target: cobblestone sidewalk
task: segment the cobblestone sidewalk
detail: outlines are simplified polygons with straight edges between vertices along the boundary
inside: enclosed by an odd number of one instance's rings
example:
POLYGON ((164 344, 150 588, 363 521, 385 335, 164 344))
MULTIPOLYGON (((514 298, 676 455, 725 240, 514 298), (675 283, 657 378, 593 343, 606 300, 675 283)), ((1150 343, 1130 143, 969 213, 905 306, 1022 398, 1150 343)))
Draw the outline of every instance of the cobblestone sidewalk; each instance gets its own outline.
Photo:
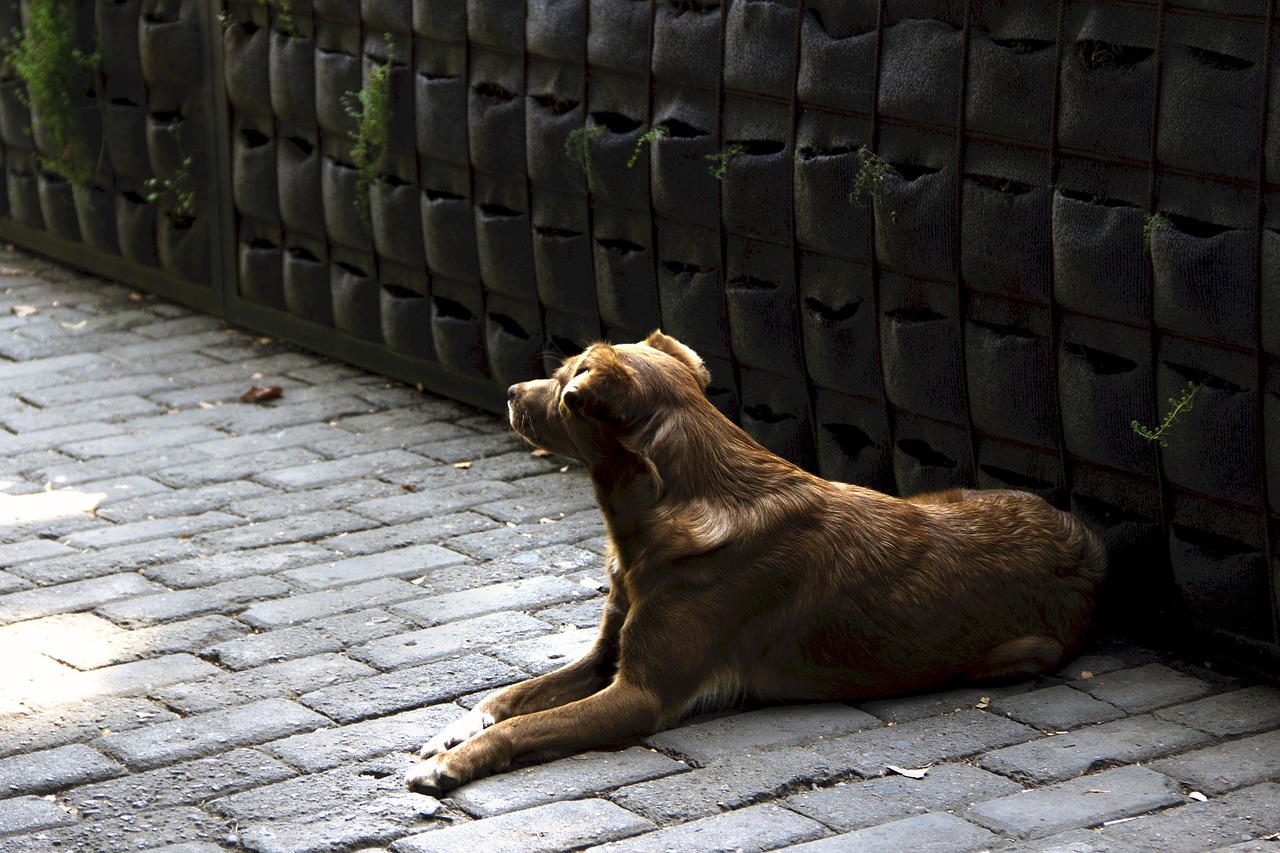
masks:
POLYGON ((0 252, 0 845, 4 853, 164 849, 171 853, 351 851, 664 851, 801 849, 863 851, 1280 851, 1280 690, 1244 682, 1119 642, 1100 644, 1057 676, 1000 690, 966 690, 865 704, 776 707, 699 720, 621 751, 586 754, 472 783, 442 801, 403 790, 400 780, 414 747, 490 689, 553 668, 583 651, 594 632, 603 589, 602 529, 583 473, 532 453, 499 419, 242 331, 193 311, 8 250, 0 252), (284 395, 266 403, 239 402, 250 386, 280 386, 284 395))

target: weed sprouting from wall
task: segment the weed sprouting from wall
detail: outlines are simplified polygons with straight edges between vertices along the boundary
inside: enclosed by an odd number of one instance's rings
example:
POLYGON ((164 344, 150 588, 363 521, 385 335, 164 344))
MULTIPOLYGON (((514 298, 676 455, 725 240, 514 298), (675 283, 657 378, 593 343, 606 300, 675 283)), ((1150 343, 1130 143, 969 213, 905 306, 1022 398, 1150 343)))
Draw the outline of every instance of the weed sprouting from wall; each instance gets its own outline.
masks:
POLYGON ((1158 442, 1162 446, 1167 446, 1167 441, 1162 437, 1182 412, 1191 411, 1193 399, 1202 387, 1204 383, 1189 381, 1177 398, 1172 397, 1167 400, 1172 407, 1157 428, 1153 430, 1143 425, 1138 420, 1133 420, 1130 425, 1132 430, 1138 435, 1145 439, 1158 442))
POLYGON ((354 143, 351 154, 357 177, 355 206, 366 228, 370 223, 369 205, 371 188, 382 180, 387 165, 391 115, 391 75, 394 59, 394 44, 390 34, 384 34, 388 52, 385 62, 372 66, 363 88, 358 92, 347 92, 342 96, 341 103, 345 111, 357 124, 351 138, 354 143))
POLYGON ((655 126, 639 137, 629 158, 626 164, 627 169, 633 168, 637 163, 645 145, 653 142, 669 134, 669 129, 664 125, 660 124, 655 126))
POLYGON ((724 150, 705 155, 705 159, 711 161, 709 168, 710 175, 717 180, 722 180, 727 172, 728 166, 734 159, 747 153, 747 147, 739 143, 731 143, 724 150))

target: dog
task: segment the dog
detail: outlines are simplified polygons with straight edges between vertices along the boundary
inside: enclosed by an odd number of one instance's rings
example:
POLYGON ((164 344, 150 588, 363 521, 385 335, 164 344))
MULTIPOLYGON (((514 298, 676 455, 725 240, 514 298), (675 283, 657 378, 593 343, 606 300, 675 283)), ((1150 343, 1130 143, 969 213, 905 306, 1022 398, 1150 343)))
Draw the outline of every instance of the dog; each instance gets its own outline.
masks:
POLYGON ((508 391, 510 426, 535 447, 583 462, 590 475, 608 533, 610 582, 598 637, 583 658, 552 672, 499 690, 427 741, 405 779, 410 788, 435 795, 507 767, 603 746, 617 746, 673 725, 706 698, 772 701, 858 701, 965 683, 1018 681, 1054 670, 1080 647, 1107 561, 1102 544, 1078 519, 1032 494, 1009 490, 952 490, 904 499, 816 477, 763 448, 718 411, 704 395, 710 373, 693 350, 657 330, 640 344, 594 344, 566 361, 550 378, 514 384, 508 391))

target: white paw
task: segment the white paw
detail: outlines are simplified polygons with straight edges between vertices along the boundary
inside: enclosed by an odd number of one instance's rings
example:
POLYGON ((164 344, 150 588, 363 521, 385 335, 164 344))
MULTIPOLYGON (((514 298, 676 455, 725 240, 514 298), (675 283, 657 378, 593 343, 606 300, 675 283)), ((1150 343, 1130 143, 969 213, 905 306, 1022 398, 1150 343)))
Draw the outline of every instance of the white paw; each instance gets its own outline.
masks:
POLYGON ((426 743, 418 752, 418 756, 425 759, 443 752, 469 739, 495 723, 494 718, 487 713, 473 709, 445 727, 430 739, 426 743))

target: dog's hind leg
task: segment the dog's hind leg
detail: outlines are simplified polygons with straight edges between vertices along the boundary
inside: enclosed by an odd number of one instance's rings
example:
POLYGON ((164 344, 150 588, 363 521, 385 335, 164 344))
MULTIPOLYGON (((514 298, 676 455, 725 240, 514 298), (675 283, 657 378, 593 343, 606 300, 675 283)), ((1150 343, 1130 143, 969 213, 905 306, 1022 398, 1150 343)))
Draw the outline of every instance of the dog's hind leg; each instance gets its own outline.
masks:
POLYGON ((1055 669, 1066 653, 1062 643, 1050 637, 1041 635, 1027 635, 997 646, 964 673, 965 680, 985 682, 1009 682, 1027 679, 1055 669))

